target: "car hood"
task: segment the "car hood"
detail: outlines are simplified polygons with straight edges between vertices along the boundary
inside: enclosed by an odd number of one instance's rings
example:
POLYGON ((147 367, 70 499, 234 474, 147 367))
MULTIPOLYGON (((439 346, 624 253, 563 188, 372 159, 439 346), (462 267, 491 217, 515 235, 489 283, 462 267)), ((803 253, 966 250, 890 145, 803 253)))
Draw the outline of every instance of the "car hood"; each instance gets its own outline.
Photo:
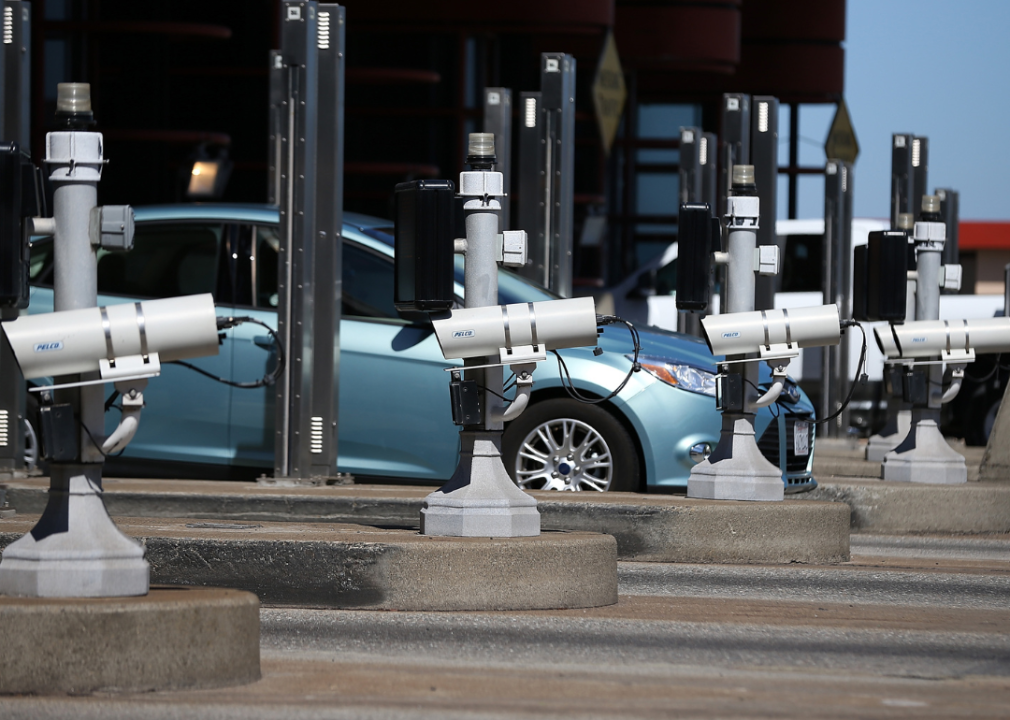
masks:
MULTIPOLYGON (((692 336, 651 327, 638 328, 641 355, 662 358, 678 363, 689 365, 710 372, 716 372, 715 360, 704 341, 692 336)), ((598 345, 607 352, 618 352, 630 355, 633 351, 633 345, 629 331, 623 324, 615 324, 606 327, 598 345)))

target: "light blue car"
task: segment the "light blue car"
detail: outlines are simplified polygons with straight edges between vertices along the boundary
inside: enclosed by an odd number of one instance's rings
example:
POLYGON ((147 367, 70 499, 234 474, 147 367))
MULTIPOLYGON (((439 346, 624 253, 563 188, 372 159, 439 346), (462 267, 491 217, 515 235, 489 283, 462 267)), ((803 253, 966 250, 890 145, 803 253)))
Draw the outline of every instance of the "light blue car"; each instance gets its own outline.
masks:
MULTIPOLYGON (((714 401, 715 360, 702 340, 650 328, 640 328, 642 367, 614 399, 592 406, 575 401, 565 390, 554 357, 538 365, 530 407, 505 429, 502 446, 506 467, 521 486, 533 489, 601 490, 685 489, 691 468, 718 442, 721 420, 714 401), (570 457, 593 458, 578 466, 570 457)), ((393 307, 393 240, 391 222, 346 212, 344 222, 343 281, 339 405, 339 471, 361 477, 442 483, 452 475, 458 461, 458 428, 451 421, 447 366, 431 328, 399 318, 393 307)), ((136 208, 135 248, 126 254, 100 252, 98 270, 99 305, 211 291, 222 315, 250 315, 276 328, 279 232, 276 206, 208 204, 136 208)), ((240 389, 220 383, 178 365, 164 365, 161 377, 150 382, 139 432, 123 454, 107 462, 106 475, 247 478, 272 471, 274 444, 274 388, 240 389)), ((787 492, 812 488, 813 408, 799 389, 789 384, 780 402, 758 415, 757 430, 763 454, 783 469, 787 492)), ((599 339, 600 357, 589 348, 562 351, 574 386, 583 395, 605 397, 623 380, 631 366, 632 343, 625 327, 610 325, 599 339)), ((276 355, 271 340, 262 327, 247 323, 227 331, 218 356, 192 361, 213 375, 239 381, 257 380, 273 367, 276 355)), ((30 313, 52 312, 52 238, 38 238, 32 246, 30 313)), ((549 300, 552 294, 503 269, 499 277, 501 303, 549 300)), ((457 257, 456 294, 462 299, 462 257, 457 257)), ((119 422, 114 408, 107 415, 107 432, 119 422)), ((28 420, 36 419, 37 400, 32 393, 28 420)))

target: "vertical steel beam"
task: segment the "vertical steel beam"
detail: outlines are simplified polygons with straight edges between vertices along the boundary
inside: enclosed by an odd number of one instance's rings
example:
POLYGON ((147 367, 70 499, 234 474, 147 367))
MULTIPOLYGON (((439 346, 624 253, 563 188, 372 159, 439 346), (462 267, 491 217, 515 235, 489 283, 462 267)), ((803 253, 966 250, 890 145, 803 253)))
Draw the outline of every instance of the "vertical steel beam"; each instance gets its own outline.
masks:
MULTIPOLYGON (((778 169, 778 125, 779 103, 776 97, 754 95, 752 99, 750 164, 754 165, 756 186, 760 202, 760 216, 757 245, 778 245, 780 259, 785 255, 784 238, 780 239, 776 232, 778 169)), ((781 288, 781 273, 773 276, 757 276, 755 287, 755 310, 773 309, 775 293, 781 288)))
MULTIPOLYGON (((823 246, 822 283, 825 304, 835 303, 843 320, 851 317, 852 262, 851 239, 853 184, 852 165, 843 161, 828 159, 825 170, 825 203, 824 207, 825 231, 823 246)), ((819 417, 824 418, 836 412, 847 392, 849 381, 848 357, 852 333, 845 333, 839 345, 823 348, 820 410, 819 417)), ((848 428, 848 412, 844 411, 836 421, 825 425, 825 432, 830 437, 844 436, 848 428)))
POLYGON ((703 202, 702 197, 702 168, 701 155, 703 140, 701 128, 697 127, 680 127, 680 133, 679 168, 680 204, 695 203, 703 202))
POLYGON ((268 180, 267 203, 273 205, 281 205, 281 171, 280 164, 284 156, 283 147, 283 130, 286 117, 286 79, 287 75, 281 51, 272 49, 269 54, 269 110, 268 123, 269 127, 268 150, 268 180))
MULTIPOLYGON (((680 190, 679 204, 706 202, 705 195, 705 186, 708 142, 700 127, 680 127, 680 157, 679 168, 680 190)), ((677 312, 677 330, 681 332, 699 337, 703 334, 700 322, 702 314, 694 312, 677 312)))
POLYGON ((310 413, 307 439, 302 439, 303 477, 331 477, 337 475, 338 406, 342 285, 342 250, 345 64, 345 9, 339 5, 321 3, 318 7, 318 26, 316 46, 318 56, 317 153, 315 193, 315 233, 313 237, 313 322, 310 413))
POLYGON ((505 195, 500 198, 501 210, 500 231, 511 230, 511 199, 512 185, 511 181, 512 127, 512 96, 510 88, 490 87, 485 89, 484 98, 484 122, 483 131, 494 134, 496 157, 495 171, 502 173, 505 195))
POLYGON ((702 193, 700 201, 708 203, 710 208, 716 208, 718 200, 718 162, 717 158, 718 138, 716 134, 708 132, 703 134, 701 146, 699 152, 699 161, 702 167, 702 193))
POLYGON ((908 213, 918 216, 920 199, 913 201, 914 197, 912 159, 912 147, 913 135, 906 133, 897 133, 892 135, 892 155, 890 221, 892 229, 898 229, 898 215, 908 213))
MULTIPOLYGON (((942 264, 959 264, 959 191, 947 188, 936 188, 933 193, 940 198, 940 214, 946 226, 946 239, 942 256, 942 264)), ((941 294, 955 294, 959 291, 942 289, 941 294)))
POLYGON ((548 234, 549 253, 544 256, 549 265, 548 288, 565 298, 572 296, 574 205, 574 136, 576 77, 576 61, 573 56, 562 53, 542 53, 541 58, 541 90, 544 119, 546 159, 544 167, 547 191, 544 201, 545 216, 542 221, 548 234))
POLYGON ((724 93, 721 111, 721 128, 722 138, 720 158, 719 215, 724 216, 727 210, 727 201, 732 185, 732 165, 750 164, 750 138, 751 134, 750 95, 738 93, 724 93))
POLYGON ((304 478, 333 476, 336 472, 337 405, 336 392, 339 363, 340 235, 342 218, 343 96, 343 11, 337 6, 302 0, 286 0, 281 3, 281 58, 285 87, 279 163, 280 183, 281 252, 278 283, 278 330, 287 355, 286 368, 277 385, 275 461, 275 476, 304 478))
POLYGON ((921 211, 922 197, 928 194, 928 173, 929 141, 927 137, 915 136, 912 139, 911 151, 912 181, 911 211, 917 218, 921 211))
POLYGON ((30 116, 31 16, 30 3, 19 0, 4 0, 2 37, 4 58, 3 71, 5 90, 2 98, 3 120, 3 140, 18 142, 25 153, 30 152, 31 127, 30 116))
POLYGON ((545 192, 545 179, 544 168, 545 142, 543 138, 544 117, 541 111, 542 97, 540 92, 522 92, 520 98, 519 121, 519 133, 518 208, 517 217, 518 229, 526 231, 528 240, 528 261, 526 266, 516 271, 533 281, 547 286, 548 281, 548 266, 544 260, 548 251, 547 233, 541 222, 545 192))
MULTIPOLYGON (((30 123, 31 17, 30 3, 19 0, 4 0, 2 23, 0 27, 0 109, 0 141, 16 142, 23 153, 30 153, 31 127, 30 123)), ((23 471, 25 442, 22 423, 26 410, 26 392, 25 381, 8 343, 4 340, 0 345, 0 436, 0 473, 13 473, 23 471)), ((1 308, 0 316, 4 320, 17 318, 18 308, 1 308)))
POLYGON ((798 182, 799 176, 796 171, 799 164, 799 148, 799 103, 793 101, 790 105, 789 165, 790 171, 788 179, 788 219, 796 219, 798 212, 798 182))

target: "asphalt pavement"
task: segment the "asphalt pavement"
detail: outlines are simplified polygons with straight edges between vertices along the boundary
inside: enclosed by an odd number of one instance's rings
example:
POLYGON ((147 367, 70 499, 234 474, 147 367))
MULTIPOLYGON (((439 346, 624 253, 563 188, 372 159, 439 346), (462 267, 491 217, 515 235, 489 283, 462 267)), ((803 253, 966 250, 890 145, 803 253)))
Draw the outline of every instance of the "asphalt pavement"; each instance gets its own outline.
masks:
POLYGON ((1010 535, 853 536, 853 558, 847 563, 817 566, 715 565, 620 562, 619 603, 603 608, 555 611, 433 613, 361 611, 272 606, 261 609, 262 680, 249 686, 211 690, 53 698, 0 698, 0 718, 220 718, 254 720, 269 718, 523 718, 812 717, 1007 718, 1010 710, 1010 535))

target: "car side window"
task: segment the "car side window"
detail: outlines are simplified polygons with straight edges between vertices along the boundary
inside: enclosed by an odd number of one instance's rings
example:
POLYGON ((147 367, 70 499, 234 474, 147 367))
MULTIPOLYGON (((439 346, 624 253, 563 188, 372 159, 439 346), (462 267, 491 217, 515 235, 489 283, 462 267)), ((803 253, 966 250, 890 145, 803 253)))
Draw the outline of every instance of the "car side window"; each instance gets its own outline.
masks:
POLYGON ((393 264, 390 260, 351 244, 345 242, 343 253, 343 291, 342 314, 348 316, 356 316, 376 318, 398 318, 393 302, 394 290, 393 264))
POLYGON ((670 295, 676 291, 677 268, 677 261, 674 260, 658 269, 656 272, 655 283, 655 289, 656 295, 670 295))
POLYGON ((116 253, 100 250, 98 256, 98 289, 100 293, 136 297, 159 298, 215 292, 223 227, 221 224, 191 223, 167 223, 136 226, 133 250, 125 253, 116 253))
MULTIPOLYGON (((350 317, 385 318, 398 318, 393 302, 393 263, 388 259, 345 240, 343 244, 342 267, 342 315, 350 317)), ((256 306, 276 308, 278 304, 277 286, 279 235, 276 229, 257 225, 255 267, 256 306)))

